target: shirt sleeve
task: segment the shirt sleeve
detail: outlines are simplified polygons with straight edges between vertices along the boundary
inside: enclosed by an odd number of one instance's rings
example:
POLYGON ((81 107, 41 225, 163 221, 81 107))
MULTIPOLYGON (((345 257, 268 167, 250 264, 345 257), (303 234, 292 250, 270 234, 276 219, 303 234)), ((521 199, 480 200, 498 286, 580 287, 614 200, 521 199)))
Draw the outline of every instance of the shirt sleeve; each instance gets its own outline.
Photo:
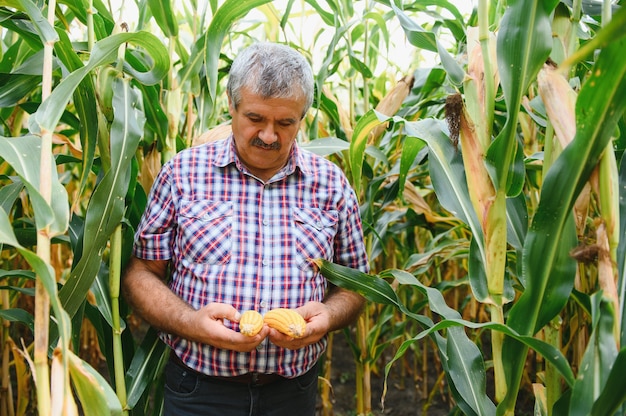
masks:
POLYGON ((166 163, 157 176, 148 197, 148 204, 141 219, 135 234, 133 253, 136 257, 148 260, 167 260, 172 258, 174 236, 176 232, 176 212, 172 189, 172 182, 171 165, 166 163))

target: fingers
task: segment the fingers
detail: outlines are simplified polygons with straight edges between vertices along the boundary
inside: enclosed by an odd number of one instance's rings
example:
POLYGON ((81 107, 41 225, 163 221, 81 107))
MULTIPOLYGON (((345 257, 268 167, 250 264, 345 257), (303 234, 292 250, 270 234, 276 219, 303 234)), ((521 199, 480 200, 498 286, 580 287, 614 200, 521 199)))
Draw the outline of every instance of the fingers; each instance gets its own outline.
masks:
POLYGON ((226 319, 236 322, 238 322, 241 316, 239 312, 232 306, 227 304, 221 303, 210 303, 205 306, 201 309, 205 312, 213 319, 219 320, 226 319))
POLYGON ((239 322, 241 315, 233 306, 221 303, 211 303, 196 311, 203 323, 197 327, 202 327, 205 337, 202 341, 216 347, 243 352, 253 351, 267 337, 271 343, 280 347, 295 350, 319 341, 328 331, 328 310, 324 304, 319 302, 310 302, 296 309, 307 322, 304 336, 300 338, 294 338, 264 324, 260 332, 254 336, 243 335, 235 329, 231 329, 224 324, 224 320, 239 322))

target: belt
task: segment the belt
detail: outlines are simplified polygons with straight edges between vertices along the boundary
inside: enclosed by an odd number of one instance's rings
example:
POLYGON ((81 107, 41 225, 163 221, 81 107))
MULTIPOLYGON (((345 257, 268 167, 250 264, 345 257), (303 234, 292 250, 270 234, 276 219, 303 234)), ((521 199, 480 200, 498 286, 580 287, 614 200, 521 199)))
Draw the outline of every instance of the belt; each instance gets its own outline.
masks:
POLYGON ((276 374, 270 374, 255 372, 251 372, 235 376, 211 376, 197 371, 189 367, 178 357, 176 353, 172 350, 170 353, 170 361, 176 365, 199 376, 204 379, 218 381, 229 382, 241 384, 245 384, 255 386, 263 386, 282 380, 286 380, 286 378, 276 374))

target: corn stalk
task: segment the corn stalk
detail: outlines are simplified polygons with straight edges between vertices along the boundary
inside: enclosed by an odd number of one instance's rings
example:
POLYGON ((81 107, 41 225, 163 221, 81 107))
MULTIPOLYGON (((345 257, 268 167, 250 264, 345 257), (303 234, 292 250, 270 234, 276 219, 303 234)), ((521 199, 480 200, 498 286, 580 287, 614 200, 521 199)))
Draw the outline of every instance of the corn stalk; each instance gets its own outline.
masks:
MULTIPOLYGON (((35 328, 34 353, 35 379, 38 385, 37 392, 37 399, 39 416, 51 415, 50 380, 48 357, 49 339, 48 341, 50 301, 49 296, 39 277, 36 282, 35 305, 35 328)), ((53 130, 43 130, 42 135, 42 146, 40 166, 39 190, 45 204, 49 204, 51 200, 51 178, 48 174, 51 168, 52 142, 53 130)), ((42 74, 42 101, 46 100, 50 95, 52 87, 52 63, 53 39, 44 43, 44 58, 42 74)), ((46 263, 50 263, 50 240, 51 236, 47 226, 38 230, 37 237, 37 255, 46 263)), ((54 26, 54 10, 56 6, 56 0, 49 0, 48 5, 48 22, 50 26, 54 26)))

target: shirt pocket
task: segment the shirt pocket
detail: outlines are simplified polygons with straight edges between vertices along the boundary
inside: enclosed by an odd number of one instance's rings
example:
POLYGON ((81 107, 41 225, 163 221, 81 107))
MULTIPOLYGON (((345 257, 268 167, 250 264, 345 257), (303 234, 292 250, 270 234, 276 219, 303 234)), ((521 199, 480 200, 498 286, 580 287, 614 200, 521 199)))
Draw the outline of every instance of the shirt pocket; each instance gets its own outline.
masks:
POLYGON ((211 264, 223 264, 230 261, 232 240, 232 225, 233 209, 232 202, 224 201, 194 200, 196 201, 182 201, 179 212, 178 226, 179 230, 179 245, 180 251, 185 258, 192 263, 211 264))
POLYGON ((310 269, 310 259, 321 258, 332 259, 334 248, 334 240, 337 232, 338 212, 334 210, 327 211, 314 208, 293 208, 294 228, 295 254, 298 264, 301 269, 310 269))

